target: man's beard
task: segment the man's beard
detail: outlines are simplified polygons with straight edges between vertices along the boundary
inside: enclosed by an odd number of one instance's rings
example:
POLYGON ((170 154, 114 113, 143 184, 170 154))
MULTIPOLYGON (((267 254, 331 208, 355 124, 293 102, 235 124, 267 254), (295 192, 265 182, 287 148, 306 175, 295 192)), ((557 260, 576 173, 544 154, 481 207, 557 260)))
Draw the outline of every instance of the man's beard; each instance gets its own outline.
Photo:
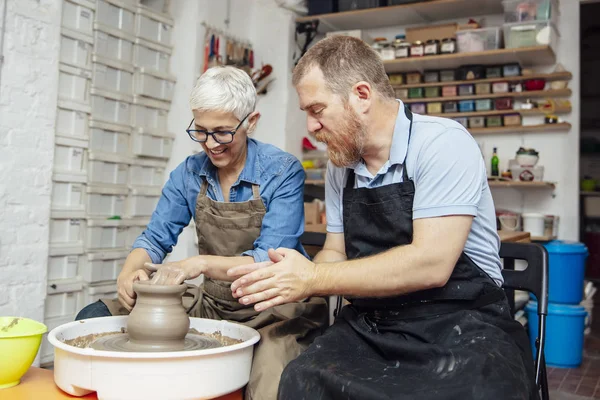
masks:
POLYGON ((360 161, 363 155, 364 147, 364 143, 366 136, 366 130, 355 111, 351 109, 349 105, 345 105, 345 114, 335 131, 319 132, 315 135, 317 140, 326 143, 328 148, 328 157, 335 166, 340 167, 348 167, 360 161))

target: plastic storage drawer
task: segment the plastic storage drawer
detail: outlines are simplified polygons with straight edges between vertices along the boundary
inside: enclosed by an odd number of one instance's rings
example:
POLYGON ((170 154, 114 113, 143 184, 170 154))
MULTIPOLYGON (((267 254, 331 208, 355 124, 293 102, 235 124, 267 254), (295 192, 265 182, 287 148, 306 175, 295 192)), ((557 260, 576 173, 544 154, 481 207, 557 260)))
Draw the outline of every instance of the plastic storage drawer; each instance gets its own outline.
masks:
POLYGON ((117 290, 117 284, 115 280, 114 282, 101 284, 97 285, 84 286, 84 301, 86 305, 94 303, 102 299, 116 299, 118 295, 117 290))
MULTIPOLYGON (((171 0, 142 0, 136 2, 143 3, 143 6, 139 6, 151 11, 159 13, 164 13, 168 12, 169 4, 171 0)), ((135 2, 137 1, 135 0, 129 0, 135 2)))
POLYGON ((93 75, 92 82, 94 87, 100 89, 127 95, 133 95, 133 74, 134 70, 132 65, 94 55, 93 58, 93 75))
POLYGON ((87 219, 86 240, 86 251, 111 250, 125 250, 127 247, 127 228, 126 221, 122 220, 92 219, 87 219))
POLYGON ((91 119, 89 126, 90 130, 89 149, 90 152, 101 153, 111 153, 122 156, 128 156, 130 153, 130 140, 131 128, 119 125, 98 121, 91 119))
POLYGON ((92 112, 95 119, 106 122, 120 124, 126 126, 131 126, 131 109, 130 104, 133 100, 132 96, 125 95, 106 91, 92 87, 91 92, 91 100, 92 112))
POLYGON ((80 266, 86 263, 84 253, 78 254, 50 256, 48 260, 48 266, 47 277, 48 281, 62 280, 66 280, 68 279, 73 280, 77 279, 80 266))
POLYGON ((134 65, 137 67, 164 73, 169 73, 169 63, 172 51, 172 47, 163 46, 143 39, 137 38, 135 42, 134 51, 134 65))
POLYGON ((59 212, 53 212, 51 213, 50 226, 50 245, 52 246, 57 245, 73 247, 79 247, 83 243, 85 230, 84 212, 80 212, 78 215, 71 213, 71 217, 66 217, 59 212))
POLYGON ((174 24, 173 19, 166 14, 153 12, 144 7, 137 7, 136 24, 136 36, 151 41, 164 45, 169 46, 171 45, 171 32, 174 24))
POLYGON ((115 252, 103 252, 87 253, 87 261, 81 271, 81 276, 84 282, 94 284, 101 282, 114 281, 117 279, 128 254, 128 251, 119 251, 115 252))
POLYGON ((87 165, 87 150, 88 145, 87 141, 75 139, 59 137, 55 137, 54 160, 54 171, 58 173, 64 173, 82 175, 86 175, 87 165))
POLYGON ((174 135, 167 133, 159 133, 155 131, 147 132, 143 128, 139 128, 134 131, 132 145, 132 153, 137 156, 168 159, 171 155, 174 139, 174 135))
POLYGON ((518 48, 550 45, 554 47, 556 40, 557 32, 554 26, 549 22, 523 22, 525 23, 503 24, 505 47, 508 48, 518 48))
POLYGON ((135 14, 136 8, 132 5, 124 1, 114 0, 97 0, 96 7, 96 22, 103 24, 130 34, 135 34, 135 14))
POLYGON ((140 68, 138 72, 135 75, 135 94, 141 95, 161 100, 168 101, 172 100, 176 80, 173 76, 166 74, 148 70, 144 68, 140 68))
POLYGON ((143 128, 148 131, 161 132, 167 132, 167 123, 169 108, 169 103, 164 102, 140 96, 134 96, 132 117, 132 125, 134 126, 143 128))
POLYGON ((86 140, 89 138, 89 120, 91 112, 91 107, 85 104, 60 100, 58 102, 56 126, 56 136, 71 137, 75 139, 86 140))
POLYGON ((92 76, 91 71, 62 64, 59 67, 59 87, 58 98, 61 100, 73 101, 86 104, 89 104, 90 89, 92 76))
POLYGON ((500 28, 496 27, 491 28, 473 29, 456 31, 458 51, 462 53, 479 52, 499 49, 501 44, 501 37, 500 28))
POLYGON ((556 24, 559 13, 558 0, 503 0, 502 3, 504 10, 504 20, 506 23, 510 23, 534 21, 551 21, 556 24))
POLYGON ((99 56, 129 64, 133 64, 133 54, 134 50, 133 45, 135 41, 135 37, 125 32, 100 23, 94 23, 94 53, 99 56))
POLYGON ((136 186, 162 188, 165 182, 165 174, 166 162, 164 161, 145 159, 135 159, 130 167, 129 186, 132 187, 136 186))
POLYGON ((127 217, 150 217, 154 211, 161 195, 161 189, 157 188, 133 188, 127 200, 127 217))
POLYGON ((88 180, 88 184, 113 185, 120 185, 124 186, 127 184, 129 164, 131 161, 127 158, 116 155, 101 153, 90 153, 89 157, 88 180))
POLYGON ((77 31, 91 36, 93 32, 93 25, 95 5, 93 1, 85 0, 65 0, 62 4, 62 27, 77 31))
POLYGON ((125 207, 125 202, 128 192, 128 187, 123 188, 119 187, 95 185, 89 185, 86 189, 86 215, 89 217, 120 217, 124 215, 125 207))
POLYGON ((62 28, 61 33, 60 55, 59 59, 61 63, 76 67, 91 70, 91 60, 94 42, 94 37, 66 28, 62 28))
POLYGON ((71 210, 84 211, 85 209, 84 195, 85 191, 85 184, 80 182, 62 181, 54 177, 52 185, 51 206, 51 210, 71 210))
MULTIPOLYGON (((40 362, 43 364, 51 363, 54 359, 54 348, 47 339, 48 335, 44 334, 42 337, 42 342, 40 348, 40 362)), ((61 325, 74 321, 76 314, 75 314, 60 318, 45 318, 44 323, 47 327, 49 331, 56 328, 61 325)), ((85 301, 85 292, 84 294, 84 303, 85 301)))
POLYGON ((45 302, 45 318, 59 318, 71 316, 77 313, 79 309, 83 304, 83 285, 81 282, 73 281, 64 281, 66 282, 55 281, 48 285, 47 290, 47 296, 45 302))
POLYGON ((128 229, 128 240, 127 238, 128 247, 131 248, 136 240, 145 230, 149 222, 149 220, 136 219, 131 221, 131 224, 128 229))

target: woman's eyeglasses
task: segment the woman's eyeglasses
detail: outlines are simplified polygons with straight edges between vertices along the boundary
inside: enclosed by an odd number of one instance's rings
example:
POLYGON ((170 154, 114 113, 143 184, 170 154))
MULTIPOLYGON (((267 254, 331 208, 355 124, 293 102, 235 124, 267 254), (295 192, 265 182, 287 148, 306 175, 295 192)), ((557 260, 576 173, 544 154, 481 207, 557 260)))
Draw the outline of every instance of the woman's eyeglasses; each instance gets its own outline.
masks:
POLYGON ((201 143, 205 143, 207 141, 209 134, 218 144, 227 144, 232 142, 235 134, 240 127, 250 114, 242 119, 236 128, 230 131, 217 131, 211 132, 204 130, 190 129, 195 121, 193 119, 186 130, 190 138, 194 141, 201 143))

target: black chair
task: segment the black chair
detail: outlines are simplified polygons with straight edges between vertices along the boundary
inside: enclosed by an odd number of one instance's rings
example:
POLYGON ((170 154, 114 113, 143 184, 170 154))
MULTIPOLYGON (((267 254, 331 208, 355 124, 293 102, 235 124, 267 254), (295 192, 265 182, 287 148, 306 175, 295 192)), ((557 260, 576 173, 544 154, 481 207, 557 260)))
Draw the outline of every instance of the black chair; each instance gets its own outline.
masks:
POLYGON ((546 249, 539 244, 527 243, 501 243, 500 256, 504 261, 504 268, 502 272, 504 279, 504 286, 509 302, 513 316, 515 312, 514 290, 523 290, 534 294, 538 302, 538 335, 536 339, 535 372, 535 379, 538 388, 541 392, 542 400, 549 400, 546 366, 544 354, 546 319, 548 311, 548 255, 546 249), (526 270, 515 271, 515 260, 523 260, 527 262, 526 270))
MULTIPOLYGON (((523 290, 534 294, 538 300, 538 335, 536 339, 535 376, 536 385, 541 392, 542 400, 549 400, 547 376, 544 354, 546 319, 548 311, 548 255, 546 249, 541 245, 530 243, 501 243, 500 256, 504 261, 504 268, 502 272, 504 279, 504 286, 511 309, 511 316, 515 314, 514 290, 523 290), (523 260, 527 262, 527 269, 520 271, 515 270, 515 260, 523 260)), ((326 233, 304 232, 300 239, 303 246, 321 247, 325 244, 326 233)), ((338 297, 338 308, 342 298, 338 297)))

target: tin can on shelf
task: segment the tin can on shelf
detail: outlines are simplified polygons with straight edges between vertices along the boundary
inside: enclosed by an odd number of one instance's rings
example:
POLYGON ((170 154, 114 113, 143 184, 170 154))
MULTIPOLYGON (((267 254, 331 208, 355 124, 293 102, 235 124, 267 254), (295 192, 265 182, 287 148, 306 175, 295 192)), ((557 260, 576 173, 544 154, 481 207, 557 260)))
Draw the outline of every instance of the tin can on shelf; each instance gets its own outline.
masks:
POLYGON ((424 46, 423 42, 419 41, 415 41, 411 46, 410 55, 412 57, 419 57, 424 56, 424 46))
POLYGON ((503 125, 502 116, 490 116, 486 117, 486 127, 502 127, 503 125))
POLYGON ((486 67, 485 74, 486 78, 491 79, 497 78, 501 78, 502 76, 502 67, 498 66, 489 66, 491 67, 486 67))
POLYGON ((418 114, 426 114, 426 104, 424 103, 414 103, 410 105, 411 112, 418 114))
POLYGON ((424 49, 424 54, 427 55, 438 55, 440 52, 440 41, 436 39, 431 39, 426 42, 424 49))
POLYGON ((476 117, 470 117, 469 120, 469 127, 472 128, 484 128, 485 126, 485 118, 483 117, 478 116, 476 117))
POLYGON ((389 80, 392 85, 403 85, 404 83, 404 75, 400 73, 395 73, 397 74, 390 74, 389 76, 389 80))
POLYGON ((424 82, 427 83, 436 83, 440 81, 440 75, 439 71, 425 71, 424 74, 424 82))
POLYGON ((443 112, 446 113, 454 113, 458 112, 458 103, 454 101, 451 101, 443 103, 443 112))
POLYGON ((408 98, 412 99, 417 98, 423 98, 424 96, 424 91, 422 87, 418 87, 420 88, 409 88, 408 91, 408 98))
POLYGON ((456 85, 453 85, 449 86, 444 86, 442 89, 442 97, 456 97, 457 95, 457 87, 456 85))
POLYGON ((427 104, 427 113, 430 114, 441 114, 442 112, 442 103, 440 102, 432 102, 427 104))
POLYGON ((462 112, 473 112, 475 109, 475 102, 472 100, 464 100, 459 102, 459 111, 462 112))
POLYGON ((505 115, 504 118, 504 126, 521 126, 522 123, 520 114, 511 114, 509 115, 505 115))
POLYGON ((422 76, 420 72, 411 72, 406 74, 406 80, 407 84, 417 84, 422 83, 422 76))
POLYGON ((428 98, 433 98, 440 97, 440 87, 426 87, 425 90, 425 97, 428 98))
POLYGON ((489 111, 493 109, 493 104, 491 99, 477 99, 475 105, 476 111, 489 111))
POLYGON ((503 76, 506 77, 511 77, 520 76, 521 74, 521 68, 519 64, 508 64, 503 66, 503 76))
POLYGON ((454 70, 442 70, 440 73, 440 81, 443 82, 452 82, 456 81, 456 71, 454 70))
POLYGON ((395 89, 395 94, 396 98, 403 99, 408 99, 408 89, 398 88, 399 89, 395 89))
POLYGON ((473 95, 475 91, 474 85, 470 84, 465 84, 467 85, 459 85, 458 88, 458 95, 461 96, 466 96, 473 95))
POLYGON ((499 98, 495 100, 495 108, 498 110, 509 110, 513 109, 513 99, 511 98, 499 98))
POLYGON ((509 83, 507 82, 495 82, 494 84, 493 82, 492 89, 493 93, 508 93, 509 91, 509 83))
POLYGON ((475 87, 475 91, 477 95, 481 95, 490 94, 492 90, 491 89, 491 84, 489 83, 477 83, 475 87))
POLYGON ((468 128, 468 118, 464 117, 457 117, 452 119, 454 120, 462 125, 466 128, 468 128))

